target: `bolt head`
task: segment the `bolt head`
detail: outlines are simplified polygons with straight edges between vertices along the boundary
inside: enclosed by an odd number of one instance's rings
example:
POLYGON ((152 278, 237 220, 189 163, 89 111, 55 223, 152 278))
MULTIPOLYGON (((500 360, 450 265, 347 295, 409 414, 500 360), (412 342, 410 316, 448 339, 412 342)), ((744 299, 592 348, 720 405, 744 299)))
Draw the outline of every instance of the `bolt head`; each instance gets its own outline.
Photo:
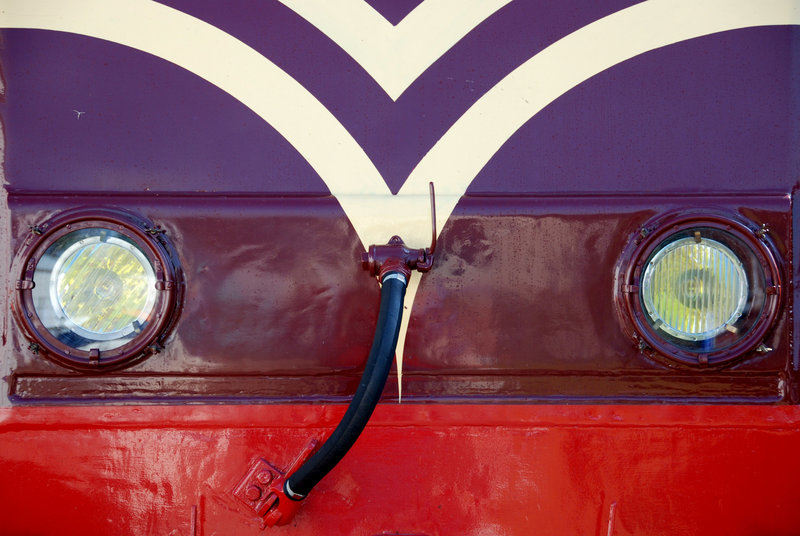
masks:
POLYGON ((265 470, 257 474, 256 478, 258 482, 264 485, 268 484, 273 480, 274 476, 270 471, 265 470))
POLYGON ((256 501, 261 497, 262 493, 261 488, 255 485, 250 485, 247 489, 245 493, 246 498, 251 501, 256 501))

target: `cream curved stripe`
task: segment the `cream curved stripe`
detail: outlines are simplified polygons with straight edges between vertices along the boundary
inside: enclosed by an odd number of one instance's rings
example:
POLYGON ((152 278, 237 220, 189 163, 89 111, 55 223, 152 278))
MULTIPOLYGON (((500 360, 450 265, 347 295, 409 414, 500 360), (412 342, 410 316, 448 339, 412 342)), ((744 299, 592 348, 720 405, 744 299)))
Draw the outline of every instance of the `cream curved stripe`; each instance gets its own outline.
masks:
POLYGON ((432 64, 467 34, 511 0, 424 0, 395 27, 363 0, 279 0, 325 34, 352 57, 384 90, 394 101, 432 64))
POLYGON ((244 43, 199 19, 149 0, 5 0, 0 6, 0 26, 49 29, 83 34, 127 45, 166 59, 202 77, 244 103, 282 134, 319 174, 346 213, 364 246, 381 242, 400 230, 409 245, 426 245, 429 235, 427 184, 432 179, 437 184, 438 227, 440 231, 473 178, 513 133, 534 115, 565 92, 598 73, 638 54, 691 38, 727 30, 762 25, 799 24, 798 0, 649 0, 600 19, 559 40, 514 70, 469 108, 421 160, 396 196, 392 195, 370 158, 331 113, 294 79, 244 43))
POLYGON ((0 4, 0 27, 54 30, 84 35, 125 45, 154 55, 178 65, 225 91, 251 109, 279 132, 312 166, 335 196, 348 195, 385 197, 392 195, 379 172, 360 146, 333 115, 309 92, 289 75, 256 51, 236 38, 197 18, 150 0, 3 0, 0 4))

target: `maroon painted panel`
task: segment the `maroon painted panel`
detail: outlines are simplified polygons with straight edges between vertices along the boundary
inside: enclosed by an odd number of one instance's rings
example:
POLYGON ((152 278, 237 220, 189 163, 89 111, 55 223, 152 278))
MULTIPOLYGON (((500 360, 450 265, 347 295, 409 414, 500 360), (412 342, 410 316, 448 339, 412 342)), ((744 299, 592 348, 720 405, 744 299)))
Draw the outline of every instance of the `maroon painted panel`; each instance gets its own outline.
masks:
MULTIPOLYGON (((710 197, 608 197, 468 197, 462 201, 440 236, 435 270, 424 276, 411 313, 404 366, 405 397, 422 400, 474 397, 483 401, 508 399, 635 400, 683 399, 690 401, 790 402, 795 383, 785 309, 766 341, 772 353, 753 353, 728 368, 674 370, 641 354, 622 329, 614 298, 614 269, 625 247, 651 217, 680 208, 712 206, 710 197)), ((30 353, 16 329, 12 329, 13 395, 21 401, 159 398, 229 398, 279 400, 307 397, 334 400, 351 393, 368 351, 377 311, 378 285, 359 267, 360 244, 332 198, 194 197, 127 197, 125 207, 142 213, 163 227, 179 253, 187 287, 183 313, 163 352, 123 372, 82 378, 30 353)), ((713 197, 713 207, 769 227, 779 258, 791 258, 788 196, 749 196, 746 208, 738 196, 713 197)), ((104 204, 104 197, 67 198, 57 203, 41 195, 13 195, 10 200, 16 248, 34 225, 60 208, 80 204, 104 204)), ((395 387, 386 396, 398 396, 395 387)))

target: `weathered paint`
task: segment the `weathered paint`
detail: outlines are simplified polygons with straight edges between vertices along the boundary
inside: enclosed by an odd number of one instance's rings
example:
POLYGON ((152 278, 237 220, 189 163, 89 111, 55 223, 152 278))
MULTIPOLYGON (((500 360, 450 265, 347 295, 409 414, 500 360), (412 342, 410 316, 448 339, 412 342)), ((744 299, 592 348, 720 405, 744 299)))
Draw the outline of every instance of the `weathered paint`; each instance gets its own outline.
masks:
MULTIPOLYGON (((791 360, 787 311, 784 307, 767 341, 773 352, 751 356, 723 370, 673 369, 642 355, 622 329, 615 305, 613 273, 621 253, 641 225, 655 215, 679 208, 711 206, 768 225, 784 260, 790 255, 790 199, 783 195, 750 195, 744 209, 740 195, 709 198, 609 196, 601 197, 466 197, 442 234, 435 269, 422 277, 407 335, 403 396, 410 400, 435 400, 441 397, 488 402, 507 400, 610 400, 784 403, 793 401, 797 372, 786 364, 791 360)), ((27 351, 27 342, 16 329, 9 330, 15 372, 10 396, 19 402, 166 399, 177 397, 195 399, 288 400, 309 396, 335 401, 352 393, 365 360, 377 316, 378 288, 361 268, 358 240, 331 198, 273 199, 249 197, 154 198, 127 196, 124 206, 161 224, 178 251, 186 281, 186 299, 179 323, 163 352, 131 368, 105 375, 77 375, 27 351)), ((41 216, 73 204, 102 204, 107 197, 83 195, 56 199, 39 194, 12 196, 11 205, 16 247, 41 216)), ((385 396, 397 397, 397 387, 391 386, 385 396)))
MULTIPOLYGON (((800 474, 800 413, 796 407, 708 406, 567 406, 381 405, 352 451, 308 497, 292 525, 270 529, 278 534, 375 535, 384 534, 445 535, 609 534, 609 514, 614 504, 614 535, 795 534, 800 523, 800 490, 794 477, 800 474)), ((344 411, 344 406, 273 406, 155 406, 39 408, 4 410, 0 448, 4 458, 0 496, 3 534, 145 534, 210 535, 260 533, 258 521, 230 493, 258 456, 285 468, 311 437, 329 433, 344 411)))
POLYGON ((34 22, 3 31, 2 67, 4 159, 0 238, 4 299, 0 425, 0 534, 258 534, 258 525, 229 494, 258 456, 284 468, 309 440, 332 430, 358 380, 377 314, 378 288, 358 267, 363 247, 399 233, 412 248, 428 245, 427 182, 438 181, 441 233, 436 267, 411 287, 404 338, 403 406, 390 404, 399 390, 393 377, 372 422, 354 449, 308 498, 287 534, 797 534, 800 424, 793 287, 765 341, 772 352, 749 355, 723 370, 672 369, 642 355, 623 332, 614 303, 613 267, 642 224, 657 215, 680 209, 713 208, 768 228, 787 281, 797 279, 796 187, 799 178, 798 2, 530 1, 473 3, 452 33, 418 40, 415 32, 450 17, 448 0, 398 2, 342 3, 343 23, 360 22, 358 34, 327 25, 331 19, 292 11, 292 2, 149 2, 8 2, 0 18, 20 8, 34 22), (128 369, 95 375, 71 372, 33 354, 9 313, 16 257, 33 226, 75 206, 120 206, 162 225, 178 253, 187 282, 183 312, 163 352, 128 369), (386 71, 386 64, 402 61, 405 39, 421 45, 412 63, 386 71), (426 42, 442 53, 424 58, 426 42), (360 34, 368 45, 341 41, 360 34))

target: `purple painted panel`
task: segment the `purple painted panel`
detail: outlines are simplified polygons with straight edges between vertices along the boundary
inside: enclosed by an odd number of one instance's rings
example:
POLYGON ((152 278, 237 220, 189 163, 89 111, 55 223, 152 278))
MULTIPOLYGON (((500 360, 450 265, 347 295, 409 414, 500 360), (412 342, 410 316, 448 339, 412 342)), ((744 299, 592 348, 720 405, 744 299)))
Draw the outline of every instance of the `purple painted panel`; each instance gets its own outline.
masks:
POLYGON ((582 2, 574 0, 559 1, 514 2, 499 10, 466 36, 416 80, 397 101, 393 102, 367 73, 347 54, 309 23, 288 9, 276 3, 231 2, 224 21, 215 1, 184 1, 168 4, 228 31, 272 60, 309 90, 338 118, 371 158, 393 192, 397 192, 418 162, 457 119, 488 90, 515 68, 541 50, 569 33, 636 2, 624 1, 582 2))
POLYGON ((301 192, 327 193, 327 187, 297 151, 267 123, 229 95, 191 73, 161 59, 127 47, 82 36, 49 31, 7 30, 4 34, 3 64, 8 87, 3 112, 7 143, 6 176, 11 189, 78 191, 87 190, 141 192, 155 191, 204 192, 226 191, 301 192))
MULTIPOLYGON (((299 155, 274 130, 233 98, 181 68, 144 53, 99 40, 53 32, 5 30, 3 60, 11 106, 5 112, 10 146, 7 155, 7 176, 13 188, 84 190, 181 191, 327 192, 327 188, 299 155)), ((309 23, 279 3, 228 2, 221 12, 217 2, 173 2, 169 4, 221 28, 259 51, 305 86, 339 119, 374 162, 393 192, 397 191, 416 164, 453 123, 492 86, 534 54, 572 31, 626 6, 629 2, 600 2, 585 6, 578 2, 511 3, 484 22, 430 68, 394 103, 352 58, 309 23)))
POLYGON ((469 192, 636 192, 715 193, 729 191, 791 191, 800 176, 800 157, 797 148, 800 141, 800 71, 796 51, 800 45, 800 30, 795 27, 774 27, 739 30, 706 36, 646 53, 605 71, 563 95, 525 125, 496 154, 471 185, 469 192))
POLYGON ((367 0, 365 1, 385 18, 394 25, 396 25, 420 4, 422 3, 422 0, 367 0))

